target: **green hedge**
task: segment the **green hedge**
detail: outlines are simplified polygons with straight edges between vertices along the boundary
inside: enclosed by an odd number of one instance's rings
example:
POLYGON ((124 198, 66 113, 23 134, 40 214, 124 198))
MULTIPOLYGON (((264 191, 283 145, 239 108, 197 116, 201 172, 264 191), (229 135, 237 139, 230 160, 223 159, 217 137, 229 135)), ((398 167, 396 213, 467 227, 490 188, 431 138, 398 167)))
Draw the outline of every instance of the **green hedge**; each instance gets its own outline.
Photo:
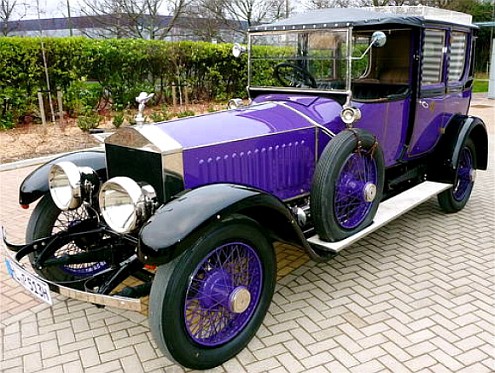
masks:
MULTIPOLYGON (((128 39, 112 39, 98 40, 75 37, 69 38, 43 38, 51 87, 60 87, 69 94, 67 104, 75 110, 84 94, 80 92, 81 84, 87 81, 95 81, 99 83, 91 86, 86 96, 94 97, 94 91, 100 91, 101 95, 109 93, 114 103, 125 106, 129 103, 134 104, 134 98, 142 90, 154 90, 158 98, 164 101, 170 100, 170 85, 175 84, 186 84, 191 87, 190 100, 212 100, 235 96, 245 96, 245 87, 247 83, 247 60, 245 55, 241 58, 233 58, 230 44, 214 44, 199 42, 170 42, 128 39)), ((19 101, 24 102, 24 108, 13 108, 18 112, 35 103, 37 90, 46 88, 40 38, 0 37, 0 99, 5 108, 3 98, 8 97, 10 106, 19 105, 19 101)))

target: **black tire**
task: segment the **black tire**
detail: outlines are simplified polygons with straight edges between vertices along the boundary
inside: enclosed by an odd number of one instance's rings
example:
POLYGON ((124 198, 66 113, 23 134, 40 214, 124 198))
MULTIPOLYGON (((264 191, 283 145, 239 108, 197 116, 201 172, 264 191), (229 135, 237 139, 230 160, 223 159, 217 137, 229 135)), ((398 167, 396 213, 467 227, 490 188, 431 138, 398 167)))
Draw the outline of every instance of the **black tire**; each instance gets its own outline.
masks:
MULTIPOLYGON (((205 230, 197 238, 182 242, 188 247, 181 255, 170 262, 158 268, 153 283, 150 296, 149 321, 151 332, 160 349, 166 357, 186 367, 194 369, 208 369, 219 365, 233 357, 245 347, 255 334, 262 322, 272 299, 276 278, 276 261, 273 247, 257 223, 247 218, 238 218, 216 224, 205 230), (246 317, 242 323, 237 319, 230 319, 218 328, 212 327, 215 333, 202 341, 198 336, 204 335, 201 331, 193 336, 191 322, 201 330, 204 314, 199 312, 199 316, 190 316, 190 303, 195 302, 197 308, 201 308, 201 299, 208 299, 194 284, 201 272, 202 283, 206 283, 214 276, 216 271, 222 271, 226 268, 238 268, 233 258, 231 266, 219 266, 213 254, 218 255, 218 250, 235 244, 246 245, 252 248, 258 257, 256 263, 260 263, 262 278, 259 282, 251 280, 258 278, 254 275, 250 276, 251 285, 261 283, 257 289, 257 297, 250 300, 248 308, 240 313, 235 314, 220 303, 216 303, 216 309, 208 312, 210 325, 225 313, 230 317, 246 317), (232 332, 229 340, 223 340, 222 333, 236 328, 240 329, 232 332), (195 290, 196 299, 189 294, 195 290), (209 272, 205 270, 205 263, 208 263, 209 272), (212 342, 216 337, 217 343, 212 342), (236 325, 243 324, 240 328, 236 325)), ((243 275, 229 273, 230 280, 243 275)), ((251 257, 246 262, 251 263, 251 257)), ((251 275, 251 264, 249 269, 251 275)))
POLYGON ((372 223, 383 194, 384 178, 384 160, 383 153, 374 136, 368 132, 361 129, 344 130, 338 134, 328 143, 319 160, 314 175, 311 193, 310 205, 316 232, 322 240, 334 242, 341 240, 354 234, 372 223), (362 174, 359 173, 359 167, 352 168, 353 164, 359 165, 360 161, 363 166, 362 174), (354 210, 349 207, 345 213, 342 206, 357 206, 354 210), (346 188, 351 185, 355 188, 349 193, 346 188), (342 198, 343 190, 350 195, 342 198), (348 179, 344 180, 345 175, 351 175, 348 179), (373 182, 367 179, 373 175, 373 182), (366 198, 373 199, 369 202, 366 198))
MULTIPOLYGON (((54 203, 50 194, 45 194, 38 203, 32 213, 26 230, 26 242, 29 243, 37 239, 44 238, 58 231, 67 229, 68 225, 75 220, 82 220, 88 217, 86 210, 82 207, 75 210, 67 211, 61 211, 54 203)), ((47 280, 55 282, 63 282, 74 281, 91 276, 100 270, 106 268, 105 262, 80 265, 64 266, 52 266, 39 269, 34 265, 37 254, 32 252, 29 256, 30 261, 35 271, 47 280)), ((55 256, 68 255, 75 252, 79 252, 85 248, 79 247, 75 242, 71 242, 55 252, 55 256)))
POLYGON ((474 176, 473 178, 477 163, 475 147, 473 142, 469 137, 461 148, 456 168, 456 172, 452 187, 439 194, 437 198, 441 209, 447 213, 455 213, 463 209, 469 200, 474 184, 474 176))

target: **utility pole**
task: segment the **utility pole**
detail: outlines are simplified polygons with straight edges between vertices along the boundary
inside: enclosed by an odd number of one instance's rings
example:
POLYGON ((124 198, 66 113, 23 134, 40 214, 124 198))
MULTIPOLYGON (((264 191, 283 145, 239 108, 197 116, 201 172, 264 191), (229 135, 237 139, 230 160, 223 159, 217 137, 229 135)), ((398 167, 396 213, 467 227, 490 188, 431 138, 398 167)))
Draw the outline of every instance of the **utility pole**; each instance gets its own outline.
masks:
POLYGON ((67 5, 68 19, 68 23, 70 36, 73 36, 73 31, 71 15, 70 3, 69 0, 67 0, 67 5))

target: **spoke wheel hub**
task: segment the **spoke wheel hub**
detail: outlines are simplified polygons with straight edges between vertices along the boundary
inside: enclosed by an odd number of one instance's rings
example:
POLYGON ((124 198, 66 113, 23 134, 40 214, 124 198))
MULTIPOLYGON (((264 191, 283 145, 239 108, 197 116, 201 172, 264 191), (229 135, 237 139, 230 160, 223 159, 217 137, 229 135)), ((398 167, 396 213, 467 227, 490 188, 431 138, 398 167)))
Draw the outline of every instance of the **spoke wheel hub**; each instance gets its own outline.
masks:
POLYGON ((242 313, 247 310, 251 301, 251 295, 249 291, 246 287, 242 286, 238 286, 230 293, 229 300, 229 307, 232 312, 237 313, 242 313))
POLYGON ((248 289, 244 286, 240 286, 234 287, 232 283, 231 276, 226 271, 219 269, 221 270, 215 270, 208 274, 203 286, 202 291, 204 296, 201 300, 202 307, 210 308, 220 304, 234 313, 243 313, 249 306, 251 299, 251 295, 248 289))
POLYGON ((364 201, 369 203, 374 201, 376 197, 377 192, 377 188, 375 184, 370 182, 369 182, 365 184, 363 190, 363 197, 364 201))

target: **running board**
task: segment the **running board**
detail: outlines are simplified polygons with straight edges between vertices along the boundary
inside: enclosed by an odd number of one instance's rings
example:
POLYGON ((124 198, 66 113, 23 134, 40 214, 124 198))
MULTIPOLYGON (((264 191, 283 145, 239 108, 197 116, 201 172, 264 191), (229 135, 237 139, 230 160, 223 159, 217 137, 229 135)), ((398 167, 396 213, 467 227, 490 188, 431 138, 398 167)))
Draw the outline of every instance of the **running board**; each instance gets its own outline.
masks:
POLYGON ((395 219, 416 207, 432 197, 435 196, 451 187, 451 184, 426 181, 391 198, 381 203, 380 204, 372 224, 359 232, 343 240, 336 242, 329 242, 320 240, 317 234, 307 239, 310 244, 315 246, 320 249, 330 252, 337 253, 343 249, 351 245, 360 239, 366 236, 395 219))

